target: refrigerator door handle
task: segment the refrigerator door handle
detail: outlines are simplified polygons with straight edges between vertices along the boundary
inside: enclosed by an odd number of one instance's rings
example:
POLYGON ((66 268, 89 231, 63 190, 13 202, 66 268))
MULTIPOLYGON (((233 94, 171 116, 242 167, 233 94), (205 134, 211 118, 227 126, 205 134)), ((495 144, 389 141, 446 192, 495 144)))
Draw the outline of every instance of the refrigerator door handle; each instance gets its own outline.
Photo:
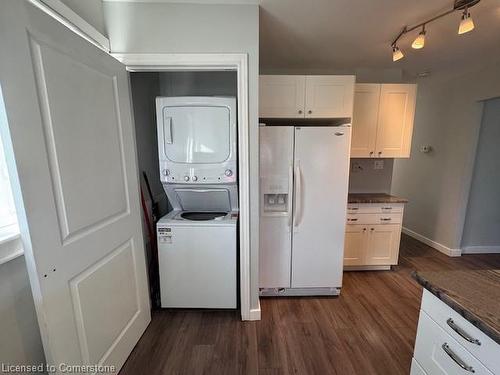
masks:
POLYGON ((296 165, 297 165, 295 171, 295 192, 294 217, 294 227, 296 228, 298 227, 299 215, 301 214, 302 208, 301 196, 302 192, 301 191, 302 189, 301 178, 300 161, 297 160, 296 165))
POLYGON ((288 226, 289 230, 291 229, 293 221, 293 216, 292 212, 293 208, 292 202, 293 186, 294 181, 293 178, 294 177, 293 170, 293 165, 289 166, 288 194, 289 194, 288 199, 288 226))

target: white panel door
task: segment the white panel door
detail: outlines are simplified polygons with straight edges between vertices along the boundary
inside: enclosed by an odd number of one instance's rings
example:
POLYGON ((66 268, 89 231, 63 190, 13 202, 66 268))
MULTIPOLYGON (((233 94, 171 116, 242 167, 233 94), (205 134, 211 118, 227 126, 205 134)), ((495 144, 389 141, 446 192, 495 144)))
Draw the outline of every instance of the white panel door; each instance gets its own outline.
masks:
POLYGON ((375 156, 375 146, 377 131, 377 127, 381 84, 355 84, 354 102, 352 124, 351 158, 362 158, 375 156))
POLYGON ((376 145, 376 156, 388 158, 401 157, 409 157, 410 153, 415 109, 416 95, 416 85, 412 84, 382 84, 381 88, 376 145))
POLYGON ((264 118, 304 118, 305 76, 295 75, 261 75, 259 78, 259 117, 264 118))
POLYGON ((308 118, 343 118, 352 117, 354 92, 354 88, 355 76, 327 76, 306 76, 305 115, 308 118))
POLYGON ((266 126, 260 128, 260 178, 261 184, 260 188, 261 200, 259 260, 259 287, 264 288, 285 288, 290 287, 291 247, 292 184, 293 180, 292 170, 293 166, 293 146, 294 128, 290 126, 266 126), (282 194, 285 191, 287 195, 287 207, 285 212, 268 211, 264 200, 267 194, 278 193, 282 194))
POLYGON ((138 177, 127 71, 115 59, 79 37, 26 1, 2 1, 0 5, 0 49, 5 52, 0 60, 0 77, 9 123, 3 130, 11 138, 17 172, 13 179, 20 191, 16 197, 24 248, 46 356, 49 364, 92 364, 114 365, 118 371, 150 321, 150 313, 139 203, 138 177))
POLYGON ((298 288, 317 287, 341 287, 347 201, 350 139, 350 127, 295 127, 295 146, 294 167, 295 171, 294 210, 294 232, 292 240, 292 287, 298 288))

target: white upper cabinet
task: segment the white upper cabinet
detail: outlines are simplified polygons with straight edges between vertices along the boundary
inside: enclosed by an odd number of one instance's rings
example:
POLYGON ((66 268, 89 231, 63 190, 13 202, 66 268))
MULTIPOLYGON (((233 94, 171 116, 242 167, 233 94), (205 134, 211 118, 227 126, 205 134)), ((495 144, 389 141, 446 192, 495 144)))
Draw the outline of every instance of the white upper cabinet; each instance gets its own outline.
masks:
POLYGON ((259 93, 259 117, 264 118, 335 118, 352 117, 355 76, 309 76, 287 75, 261 75, 259 93))
POLYGON ((353 118, 353 133, 351 145, 351 158, 379 157, 394 158, 406 158, 410 156, 411 140, 412 136, 416 97, 416 84, 357 84, 355 88, 353 118))
POLYGON ((272 118, 304 118, 305 93, 305 76, 295 75, 261 75, 259 83, 259 117, 272 118))
POLYGON ((381 88, 376 147, 377 156, 390 158, 401 157, 409 157, 410 153, 416 98, 416 85, 412 84, 383 84, 381 88))
POLYGON ((372 157, 375 152, 379 106, 381 84, 356 84, 354 95, 353 124, 351 146, 351 157, 372 157))
POLYGON ((354 76, 306 76, 305 113, 305 118, 339 118, 352 117, 353 105, 353 97, 355 78, 354 76))

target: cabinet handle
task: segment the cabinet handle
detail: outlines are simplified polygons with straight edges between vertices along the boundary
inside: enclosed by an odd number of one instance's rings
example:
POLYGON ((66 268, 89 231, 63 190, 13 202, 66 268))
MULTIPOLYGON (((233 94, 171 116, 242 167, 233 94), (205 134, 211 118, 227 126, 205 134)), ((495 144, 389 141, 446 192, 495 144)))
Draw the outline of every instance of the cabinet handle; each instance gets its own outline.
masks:
POLYGON ((357 210, 360 208, 356 207, 348 207, 348 210, 357 210))
POLYGON ((370 228, 370 231, 374 231, 374 228, 370 228))
POLYGON ((366 232, 367 228, 363 228, 363 232, 366 232))
POLYGON ((378 154, 379 158, 382 154, 382 151, 379 151, 378 154))
POLYGON ((312 114, 312 110, 308 110, 308 114, 312 114))
POLYGON ((369 154, 371 157, 374 153, 374 151, 371 151, 369 154))
POLYGON ((385 222, 390 221, 393 219, 391 218, 380 218, 380 220, 385 222))
POLYGON ((382 210, 392 210, 393 207, 382 207, 382 210))
POLYGON ((448 318, 446 322, 449 327, 451 328, 458 334, 467 341, 469 342, 480 346, 481 342, 477 339, 475 339, 468 334, 460 327, 454 322, 452 318, 448 318))
POLYGON ((472 366, 467 365, 458 355, 451 350, 447 343, 442 343, 442 348, 449 357, 463 369, 469 372, 474 373, 475 373, 475 371, 472 366))
POLYGON ((302 110, 298 110, 298 114, 302 114, 304 112, 302 110))
POLYGON ((358 218, 348 218, 348 220, 347 218, 348 222, 354 222, 358 221, 358 218))

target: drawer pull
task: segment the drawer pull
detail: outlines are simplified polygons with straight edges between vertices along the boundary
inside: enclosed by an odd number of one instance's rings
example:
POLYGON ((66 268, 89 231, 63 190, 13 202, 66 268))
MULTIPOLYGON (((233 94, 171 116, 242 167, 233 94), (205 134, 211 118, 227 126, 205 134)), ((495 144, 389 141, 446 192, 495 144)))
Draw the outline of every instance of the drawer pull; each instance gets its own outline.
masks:
POLYGON ((383 210, 392 210, 392 207, 382 207, 383 210))
POLYGON ((356 207, 349 207, 348 210, 357 210, 360 208, 356 207))
POLYGON ((480 346, 481 342, 477 339, 475 339, 472 337, 455 323, 452 318, 448 318, 446 322, 449 327, 451 328, 458 334, 467 341, 469 342, 480 346))
POLYGON ((385 222, 390 221, 393 219, 391 218, 380 218, 380 220, 385 222))
POLYGON ((348 218, 348 220, 347 218, 348 222, 354 222, 358 221, 358 218, 348 218))
POLYGON ((442 348, 449 357, 463 369, 469 372, 474 373, 475 373, 475 371, 472 366, 467 365, 458 355, 451 350, 447 343, 442 343, 442 348))

